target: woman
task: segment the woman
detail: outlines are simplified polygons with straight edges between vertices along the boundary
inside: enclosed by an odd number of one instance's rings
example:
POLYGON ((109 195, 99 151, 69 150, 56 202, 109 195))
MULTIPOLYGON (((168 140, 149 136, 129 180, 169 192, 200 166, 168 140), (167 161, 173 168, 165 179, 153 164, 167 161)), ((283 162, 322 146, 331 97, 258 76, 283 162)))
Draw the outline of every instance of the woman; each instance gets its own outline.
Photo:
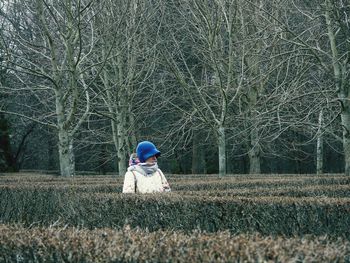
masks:
POLYGON ((125 175, 123 189, 123 193, 148 193, 163 192, 167 192, 171 191, 170 187, 162 171, 158 168, 157 161, 157 157, 159 157, 161 153, 155 146, 152 142, 147 141, 143 141, 138 144, 136 150, 137 158, 133 153, 130 158, 128 170, 125 175))

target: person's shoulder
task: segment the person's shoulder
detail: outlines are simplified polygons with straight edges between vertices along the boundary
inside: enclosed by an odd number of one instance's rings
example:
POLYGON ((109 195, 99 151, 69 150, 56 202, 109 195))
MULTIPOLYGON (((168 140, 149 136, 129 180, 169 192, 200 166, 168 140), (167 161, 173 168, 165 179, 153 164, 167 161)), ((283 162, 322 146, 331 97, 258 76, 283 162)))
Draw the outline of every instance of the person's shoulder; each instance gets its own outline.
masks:
POLYGON ((138 170, 138 166, 136 165, 132 165, 127 168, 127 172, 133 173, 134 172, 138 170))
POLYGON ((129 167, 128 166, 127 172, 129 175, 138 176, 143 175, 142 171, 140 169, 137 165, 133 165, 129 167))
POLYGON ((163 176, 164 176, 164 174, 161 169, 158 168, 156 172, 157 173, 163 176))
POLYGON ((126 176, 134 176, 135 172, 136 171, 132 169, 128 169, 131 167, 129 167, 126 172, 125 175, 126 176))

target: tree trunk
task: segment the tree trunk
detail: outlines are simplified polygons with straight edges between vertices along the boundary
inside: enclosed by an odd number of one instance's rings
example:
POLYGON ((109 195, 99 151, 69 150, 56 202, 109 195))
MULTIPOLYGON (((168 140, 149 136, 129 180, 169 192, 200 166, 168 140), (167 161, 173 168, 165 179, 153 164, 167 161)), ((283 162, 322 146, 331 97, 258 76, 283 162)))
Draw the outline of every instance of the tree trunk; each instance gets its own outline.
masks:
POLYGON ((73 137, 70 132, 67 124, 66 119, 64 108, 62 91, 59 88, 56 92, 56 107, 58 134, 58 144, 60 168, 60 174, 63 176, 70 177, 75 175, 75 160, 73 148, 73 137))
MULTIPOLYGON (((115 119, 111 119, 112 136, 114 144, 115 150, 116 148, 117 155, 117 159, 118 171, 119 175, 122 175, 123 167, 119 166, 121 165, 120 158, 121 157, 120 155, 119 148, 120 150, 119 142, 120 144, 118 137, 118 128, 117 121, 115 119)), ((117 113, 114 115, 116 116, 119 114, 117 113)))
POLYGON ((128 132, 129 135, 127 139, 129 140, 127 140, 128 146, 127 144, 127 149, 131 152, 135 151, 137 143, 137 137, 136 130, 137 128, 135 124, 135 118, 134 118, 131 105, 129 105, 129 111, 128 109, 129 116, 128 120, 129 124, 129 128, 130 126, 131 128, 128 132))
MULTIPOLYGON (((345 173, 346 175, 350 175, 350 105, 347 105, 343 111, 341 115, 341 119, 343 128, 343 147, 344 153, 345 169, 345 173)), ((346 103, 344 104, 350 104, 348 103, 344 102, 346 103)))
POLYGON ((347 79, 348 71, 347 73, 348 63, 347 58, 344 59, 346 60, 342 63, 339 55, 336 40, 336 34, 334 31, 334 25, 335 23, 331 15, 331 11, 334 7, 330 0, 325 1, 326 6, 325 10, 325 14, 328 36, 332 53, 333 67, 335 86, 338 92, 338 97, 341 104, 341 120, 343 131, 343 144, 345 167, 345 174, 350 176, 350 105, 349 100, 350 86, 347 79))
POLYGON ((119 175, 125 174, 126 170, 126 135, 125 131, 126 127, 127 105, 127 88, 124 83, 124 77, 125 79, 124 70, 124 66, 126 67, 123 61, 122 56, 118 56, 117 60, 118 66, 118 72, 119 94, 120 94, 118 102, 117 126, 117 134, 118 146, 117 150, 118 162, 118 167, 119 175))
POLYGON ((60 129, 58 133, 59 133, 59 153, 60 167, 61 175, 63 176, 70 177, 75 175, 75 161, 73 147, 73 140, 70 135, 69 132, 63 129, 60 129))
POLYGON ((99 174, 105 175, 107 171, 106 167, 107 167, 108 158, 107 154, 106 145, 102 144, 100 146, 100 154, 98 162, 99 162, 99 174))
MULTIPOLYGON (((120 175, 124 175, 127 169, 126 164, 127 160, 126 159, 126 135, 124 131, 125 129, 125 114, 121 111, 125 110, 119 105, 123 103, 118 103, 118 107, 114 107, 114 110, 113 114, 114 118, 111 119, 112 134, 113 140, 117 155, 118 174, 120 175)), ((111 111, 113 110, 113 106, 109 105, 109 110, 111 111)), ((112 103, 112 99, 111 102, 109 103, 112 103)))
MULTIPOLYGON (((118 160, 118 165, 119 175, 124 175, 126 171, 126 164, 127 160, 126 159, 125 142, 126 140, 124 131, 125 127, 123 124, 123 116, 120 116, 120 121, 118 121, 117 137, 118 143, 118 148, 117 152, 118 160)), ((124 114, 119 114, 122 115, 124 114)))
POLYGON ((56 137, 57 135, 53 133, 49 128, 47 132, 48 134, 48 155, 47 157, 48 159, 47 169, 50 171, 57 170, 57 165, 56 167, 55 162, 54 153, 58 154, 57 153, 57 151, 56 152, 54 151, 55 149, 56 151, 55 146, 57 140, 56 137))
POLYGON ((248 154, 249 156, 249 173, 252 174, 257 174, 261 173, 260 153, 260 148, 259 144, 258 131, 256 127, 253 127, 251 131, 250 138, 250 149, 248 154))
MULTIPOLYGON (((106 103, 108 110, 112 117, 111 120, 112 137, 117 157, 118 174, 121 175, 125 174, 126 170, 126 139, 125 127, 126 119, 124 96, 122 78, 123 80, 122 60, 119 58, 117 62, 113 61, 113 66, 118 69, 118 73, 116 79, 115 77, 111 78, 116 82, 119 82, 118 90, 112 90, 110 80, 107 70, 104 70, 104 74, 102 79, 106 93, 107 98, 106 103)), ((104 57, 106 53, 103 51, 104 57)))
POLYGON ((204 150, 200 143, 200 138, 198 133, 195 133, 193 138, 192 153, 192 174, 201 174, 205 173, 205 165, 204 150))
POLYGON ((319 126, 319 130, 317 136, 317 146, 316 153, 317 157, 316 168, 316 173, 318 174, 322 174, 323 172, 323 136, 322 129, 323 115, 323 111, 321 110, 319 114, 319 118, 318 122, 319 126))
POLYGON ((219 161, 219 176, 225 176, 226 174, 226 146, 225 131, 224 127, 220 127, 218 130, 218 145, 219 157, 218 155, 219 161))
POLYGON ((16 169, 15 159, 13 158, 13 154, 11 148, 9 132, 9 127, 7 121, 3 115, 4 114, 0 113, 0 171, 14 172, 16 169))

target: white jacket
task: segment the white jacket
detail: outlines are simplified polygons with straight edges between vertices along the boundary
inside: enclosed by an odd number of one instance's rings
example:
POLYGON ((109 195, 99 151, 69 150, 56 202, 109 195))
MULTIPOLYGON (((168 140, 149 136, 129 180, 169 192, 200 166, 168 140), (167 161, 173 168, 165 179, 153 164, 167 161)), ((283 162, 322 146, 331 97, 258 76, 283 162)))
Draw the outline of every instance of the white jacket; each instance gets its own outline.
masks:
POLYGON ((125 175, 123 189, 123 193, 148 193, 163 192, 167 192, 171 191, 168 183, 162 171, 159 169, 155 172, 146 176, 141 167, 135 165, 128 168, 128 170, 125 175))

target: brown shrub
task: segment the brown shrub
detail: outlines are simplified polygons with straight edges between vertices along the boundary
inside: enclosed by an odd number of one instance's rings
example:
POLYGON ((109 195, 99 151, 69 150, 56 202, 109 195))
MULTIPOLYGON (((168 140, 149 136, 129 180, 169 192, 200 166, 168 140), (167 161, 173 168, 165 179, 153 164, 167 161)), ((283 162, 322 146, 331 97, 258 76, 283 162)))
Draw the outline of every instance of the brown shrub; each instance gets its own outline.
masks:
POLYGON ((129 225, 118 231, 109 228, 92 230, 60 227, 26 229, 18 226, 0 225, 0 261, 5 262, 132 262, 350 262, 350 242, 342 239, 330 241, 327 236, 316 237, 312 236, 285 238, 281 236, 263 236, 259 234, 243 235, 233 235, 227 231, 214 233, 208 233, 196 231, 187 234, 181 231, 160 231, 150 232, 139 229, 131 229, 129 225))

